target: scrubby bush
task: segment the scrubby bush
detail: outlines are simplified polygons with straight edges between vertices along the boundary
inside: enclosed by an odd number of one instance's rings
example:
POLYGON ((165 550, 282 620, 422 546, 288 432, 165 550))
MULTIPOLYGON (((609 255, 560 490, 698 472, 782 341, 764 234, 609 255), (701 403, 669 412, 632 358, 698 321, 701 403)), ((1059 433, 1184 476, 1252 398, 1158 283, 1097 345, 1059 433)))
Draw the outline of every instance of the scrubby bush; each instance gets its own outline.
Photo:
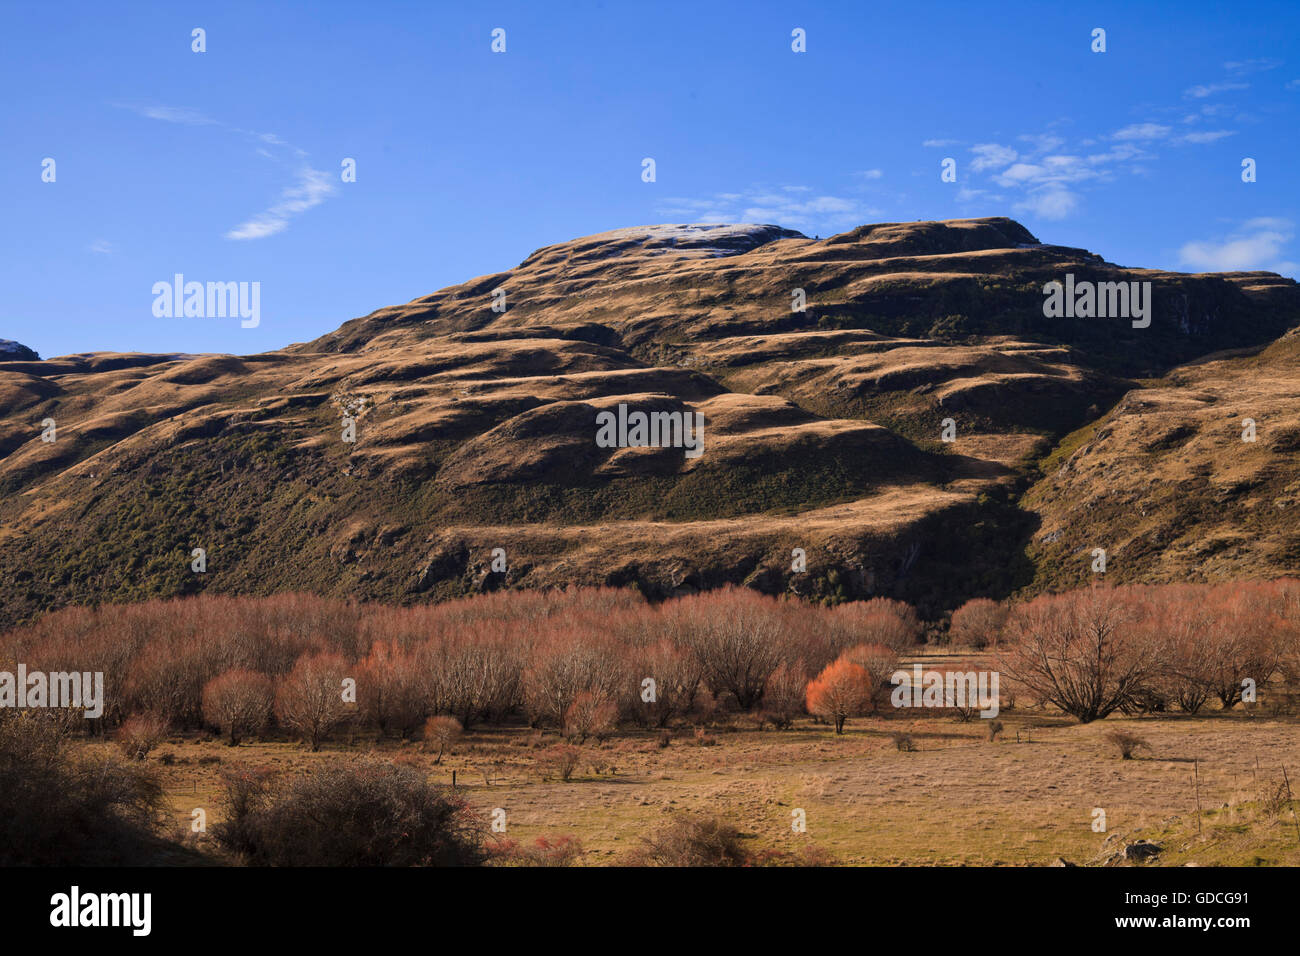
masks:
POLYGON ((222 845, 252 864, 279 866, 472 866, 484 862, 484 821, 450 790, 429 784, 422 773, 412 768, 367 759, 326 764, 279 791, 266 777, 230 776, 226 783, 227 819, 213 827, 213 835, 222 845))
POLYGON ((745 866, 752 862, 753 856, 743 842, 745 837, 736 827, 719 817, 679 815, 644 838, 641 845, 629 854, 628 864, 640 866, 700 867, 745 866))
POLYGON ((539 755, 542 767, 559 776, 562 781, 568 782, 579 765, 581 754, 581 749, 575 745, 561 743, 552 746, 539 755))
POLYGON ((583 744, 589 736, 599 740, 604 740, 615 730, 617 709, 612 701, 585 690, 578 695, 565 713, 564 722, 564 735, 583 744))
POLYGON ((129 759, 144 760, 147 756, 164 738, 168 729, 167 721, 155 714, 136 714, 128 718, 117 731, 117 741, 122 751, 129 759))
POLYGON ((1119 730, 1113 730, 1104 734, 1105 738, 1117 751, 1122 759, 1127 760, 1131 759, 1136 751, 1140 749, 1151 750, 1150 745, 1146 740, 1134 734, 1119 730))
POLYGON ((66 714, 0 711, 0 866, 133 866, 192 861, 192 854, 162 839, 164 793, 154 773, 141 764, 113 758, 78 758, 69 753, 64 742, 71 731, 66 714))
POLYGON ((574 865, 584 852, 581 842, 570 834, 554 839, 539 836, 532 843, 526 844, 507 839, 495 844, 488 844, 487 851, 490 861, 493 865, 558 867, 574 865))
POLYGON ((255 828, 272 799, 275 773, 270 767, 239 766, 234 768, 223 768, 219 774, 222 787, 225 819, 213 829, 213 834, 219 844, 232 853, 243 856, 251 853, 258 844, 261 837, 255 828))

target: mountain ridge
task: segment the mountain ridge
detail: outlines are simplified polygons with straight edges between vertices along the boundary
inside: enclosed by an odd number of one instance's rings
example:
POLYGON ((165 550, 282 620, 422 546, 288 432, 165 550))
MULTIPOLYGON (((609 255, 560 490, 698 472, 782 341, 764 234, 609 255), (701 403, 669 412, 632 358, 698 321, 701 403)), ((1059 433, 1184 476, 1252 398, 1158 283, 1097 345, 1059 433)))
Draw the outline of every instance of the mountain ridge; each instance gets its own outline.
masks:
MULTIPOLYGON (((968 596, 1006 594, 1078 578, 1062 570, 1076 555, 1034 538, 1040 523, 1053 528, 1079 492, 1051 495, 1038 468, 1080 429, 1097 423, 1133 391, 1226 349, 1258 349, 1268 363, 1290 360, 1270 347, 1300 322, 1300 287, 1272 273, 1187 274, 1119 267, 1088 251, 1045 244, 1013 219, 871 224, 820 240, 775 225, 675 224, 614 230, 538 248, 516 266, 361 316, 310 342, 251 356, 94 353, 0 364, 0 603, 15 620, 58 605, 219 590, 251 594, 296 588, 391 602, 429 600, 494 587, 554 587, 572 583, 634 584, 654 597, 732 582, 829 601, 880 593, 915 601, 934 614, 968 596), (702 459, 654 448, 598 449, 593 442, 595 414, 623 403, 635 408, 702 412, 709 425, 702 459), (1151 281, 1156 291, 1150 329, 1115 320, 1049 320, 1042 315, 1043 284, 1069 273, 1084 281, 1151 281), (192 548, 209 551, 208 572, 189 571, 192 548), (39 421, 58 421, 57 441, 41 442, 39 421), (508 571, 491 571, 494 547, 506 549, 508 571), (357 442, 340 440, 344 416, 354 418, 357 442), (793 549, 807 553, 807 571, 791 571, 793 549), (956 442, 940 441, 944 420, 955 421, 956 442), (1036 508, 1016 506, 1032 483, 1036 508)), ((1140 563, 1137 576, 1163 574, 1157 561, 1140 563)))

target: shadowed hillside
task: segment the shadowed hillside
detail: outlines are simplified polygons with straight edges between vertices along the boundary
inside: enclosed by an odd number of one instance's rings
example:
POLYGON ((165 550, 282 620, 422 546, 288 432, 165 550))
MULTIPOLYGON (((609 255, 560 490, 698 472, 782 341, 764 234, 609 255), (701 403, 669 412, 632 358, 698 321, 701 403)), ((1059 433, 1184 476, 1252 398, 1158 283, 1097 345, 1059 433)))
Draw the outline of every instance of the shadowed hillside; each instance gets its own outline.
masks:
POLYGON ((1105 416, 1071 436, 1043 466, 1045 475, 1024 501, 1044 518, 1031 550, 1038 563, 1040 583, 1056 587, 1079 583, 1090 577, 1091 551, 1098 546, 1107 550, 1107 575, 1118 581, 1205 581, 1223 577, 1270 577, 1300 569, 1300 337, 1294 331, 1263 349, 1214 357, 1182 367, 1125 395, 1105 416))

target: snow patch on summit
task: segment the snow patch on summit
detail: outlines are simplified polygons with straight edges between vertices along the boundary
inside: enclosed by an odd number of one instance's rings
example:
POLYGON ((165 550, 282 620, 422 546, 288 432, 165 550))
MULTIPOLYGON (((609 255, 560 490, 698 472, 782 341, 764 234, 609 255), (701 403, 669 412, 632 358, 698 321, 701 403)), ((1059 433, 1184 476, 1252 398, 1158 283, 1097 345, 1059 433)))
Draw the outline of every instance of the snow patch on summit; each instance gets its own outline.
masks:
POLYGON ((698 223, 694 224, 663 224, 614 230, 603 235, 615 241, 638 241, 649 251, 687 251, 713 257, 722 257, 741 254, 773 241, 786 238, 807 239, 802 233, 771 224, 698 223))

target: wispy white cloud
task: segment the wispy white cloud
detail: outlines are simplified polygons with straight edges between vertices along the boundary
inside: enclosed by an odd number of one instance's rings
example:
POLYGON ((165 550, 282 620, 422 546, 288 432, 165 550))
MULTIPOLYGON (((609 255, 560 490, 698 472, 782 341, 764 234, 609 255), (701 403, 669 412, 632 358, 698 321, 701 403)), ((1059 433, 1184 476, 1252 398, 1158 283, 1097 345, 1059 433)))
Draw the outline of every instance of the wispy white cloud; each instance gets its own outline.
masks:
POLYGON ((266 210, 226 233, 224 238, 240 240, 263 238, 283 231, 288 225, 291 218, 322 203, 336 188, 329 174, 309 167, 303 167, 297 172, 298 180, 293 186, 286 187, 278 201, 266 210))
POLYGON ((973 146, 970 151, 975 157, 971 162, 971 169, 977 172, 996 167, 1005 166, 1017 159, 1017 151, 1009 147, 994 143, 986 143, 973 146))
POLYGON ((182 107, 148 106, 117 104, 120 108, 129 109, 144 117, 161 121, 186 125, 221 125, 216 121, 197 110, 182 107))
POLYGON ((957 202, 964 205, 975 203, 986 204, 1001 204, 1006 201, 1003 195, 986 189, 961 186, 957 193, 957 202))
MULTIPOLYGON (((1225 62, 1226 76, 1222 81, 1189 87, 1184 95, 1201 102, 1143 106, 1144 118, 1104 134, 1093 129, 1079 139, 1070 136, 1068 119, 1045 122, 1041 132, 1016 135, 1011 142, 983 142, 970 146, 964 179, 956 199, 963 204, 988 202, 989 186, 999 187, 1013 197, 1012 210, 1047 219, 1064 219, 1081 210, 1089 184, 1110 182, 1120 175, 1148 176, 1161 147, 1194 147, 1217 143, 1237 133, 1225 125, 1251 121, 1229 102, 1206 102, 1213 94, 1248 88, 1250 84, 1235 78, 1277 68, 1281 61, 1263 58, 1225 62)), ((927 146, 951 141, 925 141, 927 146)))
POLYGON ((1294 222, 1280 217, 1259 217, 1244 222, 1227 236, 1211 240, 1192 241, 1183 245, 1179 252, 1180 264, 1199 271, 1243 271, 1263 269, 1280 272, 1293 272, 1296 268, 1295 262, 1285 261, 1285 248, 1295 235, 1294 222))
POLYGON ((1201 144, 1212 143, 1236 134, 1236 131, 1226 130, 1214 130, 1210 131, 1200 131, 1186 134, 1171 140, 1176 144, 1201 144))
MULTIPOLYGON (((1057 150, 1067 142, 1064 138, 1054 133, 1044 133, 1040 134, 1023 134, 1017 137, 1019 141, 1029 143, 1032 147, 1031 152, 1035 154, 1041 154, 1053 152, 1057 150)), ((1048 126, 1056 125, 1060 121, 1055 121, 1048 126)))
POLYGON ((332 179, 322 171, 313 168, 306 162, 308 154, 275 134, 244 129, 212 118, 193 108, 118 103, 114 105, 153 120, 191 126, 213 126, 248 137, 252 142, 256 154, 285 166, 294 175, 294 182, 284 188, 278 200, 265 210, 224 233, 224 238, 235 240, 260 239, 284 231, 292 218, 320 204, 337 190, 332 179))
POLYGON ((1024 200, 1014 204, 1012 208, 1017 212, 1034 214, 1043 219, 1054 220, 1066 219, 1079 208, 1079 198, 1078 194, 1059 184, 1047 184, 1030 191, 1024 200))
POLYGON ((922 146, 928 148, 941 148, 956 145, 960 145, 960 141, 955 139, 948 139, 936 138, 923 141, 922 146))
POLYGON ((1171 128, 1160 124, 1147 122, 1149 123, 1131 124, 1114 133, 1111 138, 1115 140, 1149 140, 1162 139, 1171 132, 1171 128))
POLYGON ((1184 91, 1184 95, 1190 98, 1204 98, 1218 93, 1245 89, 1249 88, 1249 83, 1231 82, 1222 82, 1218 83, 1200 84, 1188 88, 1184 91))
POLYGON ((100 239, 96 239, 87 246, 88 251, 96 254, 105 255, 109 255, 114 252, 114 248, 112 244, 106 240, 100 239))
POLYGON ((854 172, 853 175, 860 178, 870 180, 876 180, 883 177, 883 170, 876 168, 861 170, 854 172))
POLYGON ((1135 141, 1128 141, 1115 144, 1103 152, 1089 154, 1085 160, 1094 167, 1112 163, 1120 163, 1154 158, 1154 154, 1150 152, 1147 146, 1135 141))
MULTIPOLYGON (((1136 161, 1154 158, 1147 145, 1170 133, 1170 127, 1148 123, 1134 124, 1106 137, 1106 148, 1098 150, 1099 141, 1091 136, 1080 140, 1072 148, 1065 136, 1052 131, 1018 135, 1015 142, 1026 145, 1016 148, 1000 143, 982 143, 969 148, 973 157, 968 166, 975 181, 966 183, 956 198, 962 203, 986 202, 995 197, 983 186, 982 177, 1013 194, 1012 211, 1050 220, 1064 219, 1080 211, 1083 199, 1077 184, 1112 179, 1118 171, 1138 172, 1136 161)), ((1006 201, 999 193, 996 201, 1006 201)), ((1049 124, 1049 130, 1061 124, 1049 124)))
POLYGON ((1239 76, 1276 69, 1282 65, 1283 61, 1275 58, 1266 57, 1262 58, 1253 58, 1240 61, 1228 61, 1223 64, 1225 70, 1231 74, 1239 76))

